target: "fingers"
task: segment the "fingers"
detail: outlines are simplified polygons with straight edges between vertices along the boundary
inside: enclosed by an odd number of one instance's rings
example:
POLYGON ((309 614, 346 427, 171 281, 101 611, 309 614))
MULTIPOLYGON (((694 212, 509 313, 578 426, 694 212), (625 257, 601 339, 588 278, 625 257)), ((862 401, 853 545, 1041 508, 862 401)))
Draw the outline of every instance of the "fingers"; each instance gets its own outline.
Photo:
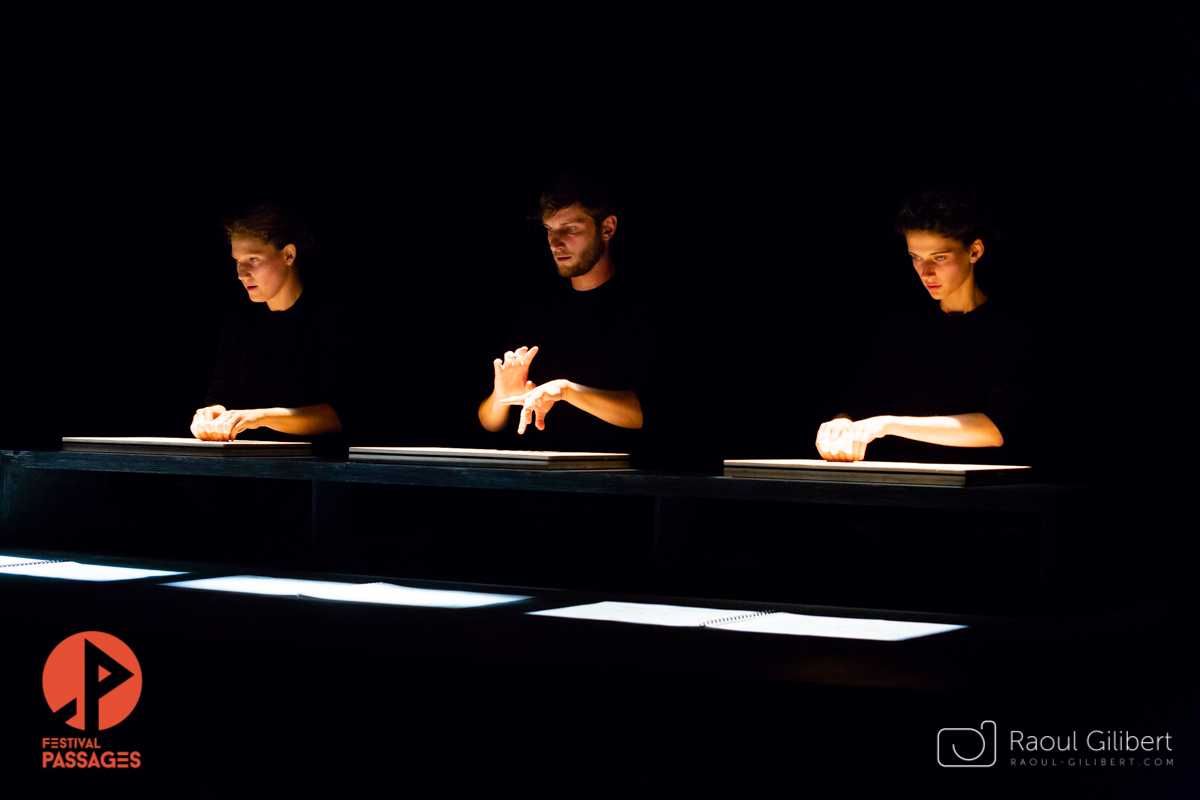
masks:
POLYGON ((502 364, 501 359, 498 358, 493 361, 494 369, 494 378, 498 380, 501 374, 502 364))
POLYGON ((545 419, 554 404, 552 401, 542 401, 540 399, 537 407, 538 411, 536 421, 536 426, 538 430, 545 430, 545 419))
POLYGON ((525 366, 529 365, 538 351, 538 347, 534 346, 528 350, 524 357, 523 362, 525 366))
POLYGON ((533 412, 533 408, 528 404, 522 407, 518 430, 518 434, 523 434, 532 419, 533 412))

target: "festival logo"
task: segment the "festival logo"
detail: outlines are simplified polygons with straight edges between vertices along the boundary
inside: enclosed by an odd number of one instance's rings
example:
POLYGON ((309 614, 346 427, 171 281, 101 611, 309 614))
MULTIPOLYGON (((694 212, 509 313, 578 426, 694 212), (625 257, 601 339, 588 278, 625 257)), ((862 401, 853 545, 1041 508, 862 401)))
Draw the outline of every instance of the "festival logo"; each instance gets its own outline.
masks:
POLYGON ((134 653, 123 641, 107 633, 88 631, 70 636, 57 645, 48 658, 43 673, 43 692, 54 717, 72 727, 90 734, 109 729, 126 719, 138 703, 142 687, 141 667, 134 653))

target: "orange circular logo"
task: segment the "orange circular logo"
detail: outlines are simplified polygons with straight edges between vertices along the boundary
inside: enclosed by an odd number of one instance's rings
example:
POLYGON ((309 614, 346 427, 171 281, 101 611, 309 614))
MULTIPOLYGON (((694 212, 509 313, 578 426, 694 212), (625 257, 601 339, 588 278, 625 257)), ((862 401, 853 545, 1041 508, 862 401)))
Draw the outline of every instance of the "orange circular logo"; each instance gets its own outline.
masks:
POLYGON ((142 687, 142 677, 140 665, 132 650, 119 638, 103 632, 89 631, 70 636, 57 645, 48 658, 43 673, 43 691, 50 708, 56 718, 70 726, 86 732, 95 732, 113 727, 125 719, 132 711, 139 700, 142 687))

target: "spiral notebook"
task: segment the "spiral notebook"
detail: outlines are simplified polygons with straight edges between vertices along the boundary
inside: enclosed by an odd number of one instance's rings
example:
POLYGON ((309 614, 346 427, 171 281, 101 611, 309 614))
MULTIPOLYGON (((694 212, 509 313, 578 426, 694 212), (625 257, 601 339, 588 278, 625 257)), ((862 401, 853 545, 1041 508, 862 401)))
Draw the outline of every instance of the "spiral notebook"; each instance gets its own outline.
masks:
POLYGON ((629 467, 629 453, 551 451, 527 451, 463 448, 431 447, 351 447, 348 454, 351 460, 375 461, 450 466, 472 466, 492 468, 546 469, 620 469, 629 467))
POLYGON ((62 437, 62 450, 67 451, 167 455, 208 456, 277 456, 311 456, 312 447, 310 442, 290 442, 239 440, 228 442, 203 441, 193 438, 171 437, 62 437))
POLYGON ((1032 468, 1025 466, 857 461, 859 462, 829 462, 819 459, 741 459, 724 461, 724 476, 729 477, 766 478, 792 480, 969 487, 1021 483, 1031 481, 1032 468))
POLYGON ((774 611, 746 611, 610 601, 603 601, 598 603, 526 613, 530 615, 675 627, 695 627, 747 632, 880 641, 899 641, 962 629, 965 625, 913 621, 808 615, 774 611))

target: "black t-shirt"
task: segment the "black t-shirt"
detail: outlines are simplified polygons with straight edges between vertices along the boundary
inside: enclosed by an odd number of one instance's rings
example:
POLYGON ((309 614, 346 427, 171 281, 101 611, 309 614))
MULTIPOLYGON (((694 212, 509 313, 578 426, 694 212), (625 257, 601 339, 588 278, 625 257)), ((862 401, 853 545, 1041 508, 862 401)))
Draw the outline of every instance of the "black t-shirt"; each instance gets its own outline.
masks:
POLYGON ((868 362, 841 408, 855 420, 878 415, 913 416, 944 416, 971 413, 985 413, 1004 437, 1004 445, 998 448, 965 448, 936 445, 890 436, 869 443, 866 456, 871 460, 908 461, 931 463, 1029 463, 1031 353, 1028 334, 1005 306, 992 298, 969 313, 948 316, 935 302, 908 316, 895 319, 885 326, 868 362))
MULTIPOLYGON (((641 332, 643 327, 642 299, 634 282, 626 275, 617 275, 590 291, 575 291, 568 280, 558 281, 554 287, 529 298, 521 317, 514 322, 504 350, 537 346, 539 350, 530 366, 530 379, 537 385, 560 378, 598 389, 636 391, 646 420, 650 418, 643 389, 643 364, 649 346, 641 332)), ((496 438, 494 447, 509 449, 588 450, 632 452, 640 440, 640 431, 619 428, 561 401, 547 415, 545 432, 528 425, 525 435, 515 436, 519 414, 511 411, 508 428, 496 438)))
MULTIPOLYGON (((320 298, 305 291, 289 309, 272 312, 265 303, 239 303, 227 316, 222 326, 214 371, 204 405, 219 404, 231 409, 282 407, 287 408, 329 403, 338 413, 345 429, 346 423, 344 403, 340 400, 346 384, 338 369, 341 354, 338 342, 339 328, 330 310, 323 305, 320 298)), ((239 434, 239 438, 285 440, 297 438, 264 427, 239 434)))

